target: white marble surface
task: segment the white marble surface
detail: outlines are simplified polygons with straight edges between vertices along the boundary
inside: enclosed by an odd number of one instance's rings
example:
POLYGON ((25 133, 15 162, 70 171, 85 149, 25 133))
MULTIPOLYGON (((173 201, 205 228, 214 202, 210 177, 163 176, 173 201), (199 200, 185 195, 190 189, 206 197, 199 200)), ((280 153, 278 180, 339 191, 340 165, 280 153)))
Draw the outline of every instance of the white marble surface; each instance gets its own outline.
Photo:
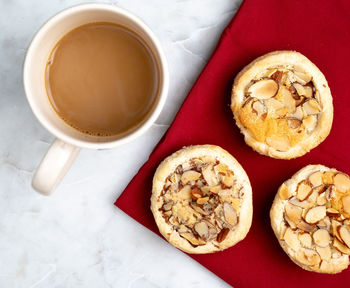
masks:
POLYGON ((141 17, 153 30, 163 45, 170 66, 170 92, 165 108, 156 123, 146 134, 128 145, 110 151, 82 151, 76 162, 52 197, 44 197, 33 191, 30 184, 33 173, 54 137, 42 128, 31 112, 24 95, 22 84, 22 65, 26 49, 34 33, 48 18, 64 8, 83 1, 47 0, 0 0, 0 287, 204 287, 227 287, 225 283, 210 272, 131 219, 112 204, 147 158, 151 150, 167 129, 186 95, 211 54, 221 32, 239 6, 241 0, 120 0, 113 3, 129 10, 141 17))

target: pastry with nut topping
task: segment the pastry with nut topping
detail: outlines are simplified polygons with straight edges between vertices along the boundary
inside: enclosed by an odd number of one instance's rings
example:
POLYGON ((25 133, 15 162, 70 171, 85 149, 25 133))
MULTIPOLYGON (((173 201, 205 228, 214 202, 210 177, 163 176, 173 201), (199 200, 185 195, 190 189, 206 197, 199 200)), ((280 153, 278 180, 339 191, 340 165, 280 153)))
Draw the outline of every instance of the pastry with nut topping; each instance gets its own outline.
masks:
POLYGON ((322 273, 328 273, 333 274, 338 273, 347 268, 349 264, 350 246, 350 180, 349 176, 335 169, 331 169, 321 165, 308 165, 299 171, 290 179, 284 182, 280 187, 275 197, 270 213, 272 227, 277 238, 281 246, 291 259, 295 263, 306 270, 322 273))
POLYGON ((252 189, 247 175, 244 170, 234 157, 220 147, 212 145, 198 145, 183 148, 165 159, 159 166, 154 176, 151 203, 151 209, 160 232, 171 244, 185 252, 198 254, 216 252, 230 247, 245 238, 250 228, 252 220, 252 189))
POLYGON ((333 119, 333 107, 331 93, 327 82, 321 71, 307 58, 298 52, 290 51, 276 51, 259 57, 247 66, 236 76, 232 90, 231 107, 236 123, 244 135, 246 143, 259 153, 275 158, 289 159, 301 156, 320 144, 330 133, 333 119))

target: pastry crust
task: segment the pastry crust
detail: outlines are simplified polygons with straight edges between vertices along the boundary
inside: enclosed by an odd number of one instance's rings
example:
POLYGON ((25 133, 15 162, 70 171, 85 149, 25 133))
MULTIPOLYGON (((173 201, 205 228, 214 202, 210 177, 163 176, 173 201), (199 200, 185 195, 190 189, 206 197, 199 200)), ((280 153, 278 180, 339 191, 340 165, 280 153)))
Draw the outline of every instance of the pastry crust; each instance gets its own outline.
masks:
MULTIPOLYGON (((334 241, 338 241, 334 233, 333 224, 334 219, 340 226, 345 226, 349 229, 349 223, 350 215, 344 212, 344 208, 341 203, 341 198, 350 195, 350 186, 349 181, 347 191, 340 193, 336 185, 333 180, 335 175, 340 174, 347 176, 335 169, 331 169, 321 165, 308 165, 300 170, 281 185, 276 195, 270 211, 271 224, 274 232, 281 246, 293 262, 304 269, 310 271, 333 274, 338 273, 347 268, 349 264, 349 255, 341 252, 334 247, 334 241), (296 201, 296 195, 299 183, 303 183, 310 184, 310 175, 321 172, 323 184, 316 186, 312 186, 312 194, 304 201, 296 201), (327 214, 322 220, 310 225, 307 221, 311 221, 307 218, 308 211, 317 206, 323 206, 327 207, 327 214), (287 212, 287 205, 294 209, 300 209, 298 205, 304 205, 305 203, 309 203, 302 212, 301 220, 290 220, 291 212, 287 212), (315 232, 319 230, 326 230, 330 233, 323 231, 329 239, 324 246, 315 243, 315 232), (319 249, 330 249, 332 254, 327 256, 320 254, 319 249), (308 234, 309 243, 300 241, 303 234, 308 234), (295 233, 297 241, 291 240, 293 237, 286 236, 288 228, 291 234, 295 233), (335 206, 339 212, 339 215, 329 213, 335 206), (315 257, 307 260, 302 255, 306 252, 310 256, 315 257), (322 197, 321 193, 325 193, 325 199, 321 200, 317 197, 322 197), (299 223, 307 226, 301 230, 299 223), (298 227, 293 227, 296 222, 298 227), (317 195, 315 199, 312 195, 317 195), (297 205, 289 204, 293 202, 297 205)), ((344 249, 348 249, 346 245, 344 249)))
MULTIPOLYGON (((223 149, 217 146, 211 145, 198 145, 186 147, 174 153, 168 157, 160 164, 155 173, 153 180, 153 184, 151 200, 151 209, 160 232, 172 245, 188 253, 199 254, 216 252, 230 247, 245 238, 250 228, 252 220, 252 189, 247 175, 242 167, 233 156, 223 149), (225 215, 218 212, 220 207, 230 204, 229 210, 235 208, 237 219, 236 224, 231 226, 223 220, 220 225, 224 225, 221 228, 214 224, 219 234, 213 234, 213 238, 204 240, 185 222, 180 221, 174 225, 170 223, 168 218, 164 214, 163 208, 167 200, 173 205, 170 211, 174 212, 173 216, 180 217, 174 209, 177 203, 181 203, 188 214, 190 219, 193 215, 194 211, 191 207, 199 202, 193 196, 189 196, 185 199, 180 201, 175 200, 179 191, 167 192, 171 188, 170 184, 180 188, 191 184, 191 189, 195 189, 199 187, 200 191, 208 191, 202 195, 206 201, 206 196, 211 200, 220 201, 213 205, 212 209, 207 207, 211 212, 204 216, 197 213, 196 219, 197 223, 203 221, 215 221, 216 214, 225 215), (208 183, 202 178, 203 173, 198 180, 187 183, 182 183, 183 179, 177 180, 180 184, 174 184, 169 181, 169 176, 177 174, 174 171, 181 171, 180 174, 187 170, 194 170, 200 173, 210 165, 224 164, 222 167, 227 170, 233 178, 231 190, 217 187, 221 190, 214 193, 208 192, 209 187, 212 183, 208 183), (202 243, 198 246, 193 244, 180 235, 183 228, 199 239, 202 243), (220 236, 225 228, 227 230, 224 237, 220 236), (194 163, 202 163, 196 169, 194 163), (222 241, 218 241, 219 237, 224 238, 222 241), (199 183, 205 186, 196 186, 199 183)), ((220 175, 215 172, 219 166, 210 166, 215 173, 217 179, 222 179, 220 175)), ((200 205, 204 210, 206 207, 200 205)))
MULTIPOLYGON (((280 159, 289 159, 301 156, 320 144, 329 134, 331 129, 333 118, 333 106, 331 93, 327 82, 321 71, 307 58, 298 52, 292 51, 278 51, 269 53, 258 58, 245 67, 235 78, 232 91, 231 102, 231 108, 237 125, 244 136, 245 142, 255 150, 261 154, 280 159), (291 75, 287 90, 293 89, 293 97, 299 95, 294 88, 294 83, 299 84, 294 76, 292 75, 294 71, 300 72, 304 75, 309 75, 311 79, 308 84, 302 83, 313 88, 313 98, 317 100, 321 111, 315 116, 311 116, 304 113, 304 117, 309 116, 307 121, 301 118, 301 127, 297 129, 292 129, 282 121, 280 115, 269 117, 269 112, 266 120, 262 118, 267 116, 252 118, 252 114, 243 109, 249 95, 248 88, 257 81, 264 79, 271 79, 271 75, 265 73, 274 69, 278 71, 284 71, 291 75), (281 149, 279 144, 275 145, 271 143, 275 137, 282 137, 282 141, 289 141, 286 148, 281 149), (307 130, 305 125, 317 125, 311 131, 307 130), (314 121, 313 117, 316 117, 317 123, 309 123, 314 121), (267 141, 267 137, 271 137, 272 141, 267 141)), ((283 119, 294 119, 295 113, 283 114, 283 119)), ((274 99, 278 98, 281 93, 281 82, 276 81, 279 85, 277 96, 273 96, 274 99)), ((305 103, 295 99, 296 103, 301 102, 302 104, 295 104, 301 106, 305 103)), ((302 96, 300 100, 311 100, 302 96)), ((298 126, 298 121, 293 120, 298 126)))

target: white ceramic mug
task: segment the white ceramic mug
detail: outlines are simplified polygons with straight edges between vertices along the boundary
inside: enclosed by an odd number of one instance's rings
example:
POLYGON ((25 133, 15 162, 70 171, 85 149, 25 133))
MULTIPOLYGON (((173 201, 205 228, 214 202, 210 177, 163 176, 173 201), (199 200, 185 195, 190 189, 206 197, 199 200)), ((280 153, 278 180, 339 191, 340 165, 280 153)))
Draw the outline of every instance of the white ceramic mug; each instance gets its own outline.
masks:
POLYGON ((57 138, 52 145, 40 164, 33 178, 32 185, 34 189, 43 194, 48 195, 55 189, 69 169, 82 148, 95 149, 103 149, 112 148, 126 143, 141 135, 153 124, 163 108, 167 95, 169 83, 169 78, 167 62, 159 42, 151 30, 136 16, 112 4, 102 4, 92 3, 71 7, 57 14, 44 24, 34 37, 28 49, 24 64, 23 79, 27 98, 33 112, 42 125, 57 138), (56 114, 49 101, 45 86, 45 69, 48 58, 55 45, 65 34, 82 25, 90 22, 110 22, 119 24, 132 30, 142 37, 152 52, 156 60, 158 68, 158 93, 155 104, 145 119, 131 131, 121 135, 105 137, 92 136, 80 132, 69 126, 56 114))

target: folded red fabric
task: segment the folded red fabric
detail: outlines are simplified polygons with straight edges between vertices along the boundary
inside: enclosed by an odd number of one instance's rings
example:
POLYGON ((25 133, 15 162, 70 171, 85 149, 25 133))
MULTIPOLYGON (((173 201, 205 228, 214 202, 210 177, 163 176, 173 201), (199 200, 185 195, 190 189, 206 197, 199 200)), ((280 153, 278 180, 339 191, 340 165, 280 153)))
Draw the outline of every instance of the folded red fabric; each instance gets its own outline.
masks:
POLYGON ((345 0, 331 1, 317 0, 301 1, 272 0, 266 1, 246 0, 223 33, 215 51, 184 102, 173 123, 146 162, 115 203, 119 208, 155 233, 159 234, 150 209, 150 200, 153 174, 161 161, 167 156, 184 146, 195 144, 213 144, 218 145, 229 151, 242 164, 248 175, 252 184, 254 213, 252 227, 246 238, 235 246, 224 251, 213 254, 190 256, 234 287, 337 287, 349 286, 350 269, 336 275, 324 275, 305 271, 293 263, 280 247, 270 225, 269 212, 273 199, 280 184, 305 165, 320 163, 350 174, 350 78, 348 70, 350 66, 350 2, 345 0), (304 156, 293 160, 278 160, 260 155, 245 144, 243 138, 235 124, 229 106, 231 89, 234 77, 244 66, 259 56, 275 50, 295 50, 301 52, 317 65, 327 78, 334 99, 334 121, 330 135, 323 143, 304 156))

